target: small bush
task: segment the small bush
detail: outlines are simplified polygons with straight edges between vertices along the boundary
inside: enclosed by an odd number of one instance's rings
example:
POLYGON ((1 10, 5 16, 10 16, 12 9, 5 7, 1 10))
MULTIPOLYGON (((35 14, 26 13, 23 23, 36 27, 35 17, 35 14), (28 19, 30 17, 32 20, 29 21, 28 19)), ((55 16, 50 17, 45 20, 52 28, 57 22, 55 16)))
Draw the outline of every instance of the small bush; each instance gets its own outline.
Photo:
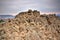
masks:
POLYGON ((2 20, 0 20, 0 23, 5 22, 2 20))

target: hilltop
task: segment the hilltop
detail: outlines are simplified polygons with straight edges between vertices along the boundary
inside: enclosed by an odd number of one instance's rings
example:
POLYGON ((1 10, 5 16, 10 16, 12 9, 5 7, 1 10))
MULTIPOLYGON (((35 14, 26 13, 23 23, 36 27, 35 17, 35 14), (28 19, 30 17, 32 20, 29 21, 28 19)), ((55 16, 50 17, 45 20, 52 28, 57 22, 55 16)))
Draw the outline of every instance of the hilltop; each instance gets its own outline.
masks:
POLYGON ((54 14, 45 15, 44 13, 44 15, 40 15, 40 12, 36 10, 32 11, 33 10, 29 10, 25 12, 21 12, 17 15, 16 16, 14 19, 9 19, 4 23, 0 24, 0 40, 60 40, 60 19, 54 14))

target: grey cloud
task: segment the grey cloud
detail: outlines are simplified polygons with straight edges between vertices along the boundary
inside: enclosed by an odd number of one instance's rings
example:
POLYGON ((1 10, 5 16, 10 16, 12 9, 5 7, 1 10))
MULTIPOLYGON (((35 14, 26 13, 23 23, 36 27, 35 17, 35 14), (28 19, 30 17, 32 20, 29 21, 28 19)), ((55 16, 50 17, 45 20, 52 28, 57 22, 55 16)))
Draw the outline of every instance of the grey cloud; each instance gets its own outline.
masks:
POLYGON ((35 9, 43 11, 50 11, 54 12, 52 11, 56 12, 60 12, 60 0, 0 0, 0 15, 1 13, 4 14, 8 14, 17 13, 17 12, 25 10, 31 8, 31 9, 35 9))

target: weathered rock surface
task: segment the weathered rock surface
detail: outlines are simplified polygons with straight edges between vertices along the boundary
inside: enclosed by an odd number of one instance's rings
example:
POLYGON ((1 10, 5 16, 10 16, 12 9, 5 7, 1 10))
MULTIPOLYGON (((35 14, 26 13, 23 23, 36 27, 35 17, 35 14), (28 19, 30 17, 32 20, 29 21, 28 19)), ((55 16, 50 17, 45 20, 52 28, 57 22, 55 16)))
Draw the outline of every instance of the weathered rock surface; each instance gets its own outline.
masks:
POLYGON ((40 15, 40 12, 36 10, 32 11, 33 10, 30 10, 26 12, 22 12, 17 15, 16 16, 14 19, 11 19, 7 20, 7 22, 0 24, 0 40, 60 40, 60 20, 55 14, 45 15, 40 15))

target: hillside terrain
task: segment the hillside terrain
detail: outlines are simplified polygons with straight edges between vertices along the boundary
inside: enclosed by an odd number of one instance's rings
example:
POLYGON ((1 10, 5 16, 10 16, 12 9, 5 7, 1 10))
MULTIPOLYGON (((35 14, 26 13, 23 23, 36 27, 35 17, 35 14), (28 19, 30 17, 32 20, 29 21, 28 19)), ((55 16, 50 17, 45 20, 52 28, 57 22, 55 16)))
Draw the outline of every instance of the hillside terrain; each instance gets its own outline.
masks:
POLYGON ((60 18, 58 17, 54 14, 47 15, 43 14, 45 15, 40 15, 40 12, 36 10, 32 11, 33 10, 27 10, 29 11, 18 13, 20 14, 16 15, 16 17, 12 19, 8 19, 5 23, 1 23, 0 26, 0 40, 60 40, 60 18))

